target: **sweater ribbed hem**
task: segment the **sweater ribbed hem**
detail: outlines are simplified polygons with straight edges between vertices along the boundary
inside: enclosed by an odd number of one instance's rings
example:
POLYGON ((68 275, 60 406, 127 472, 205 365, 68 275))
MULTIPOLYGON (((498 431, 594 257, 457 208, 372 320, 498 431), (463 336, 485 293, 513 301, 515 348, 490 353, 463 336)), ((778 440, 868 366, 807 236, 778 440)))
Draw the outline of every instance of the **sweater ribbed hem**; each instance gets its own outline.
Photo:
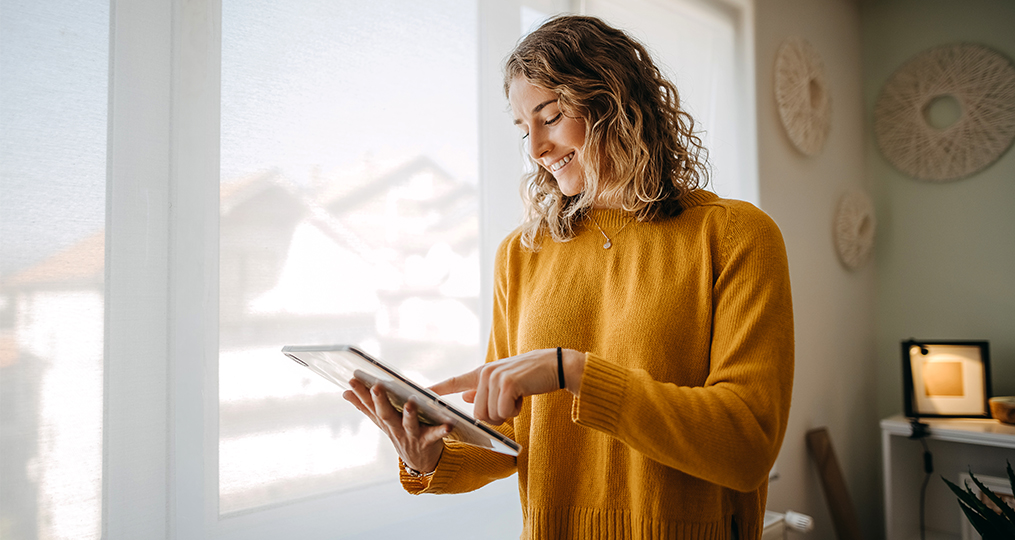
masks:
MULTIPOLYGON (((718 521, 699 523, 662 520, 646 516, 632 515, 629 511, 570 507, 566 508, 527 508, 522 539, 527 540, 571 539, 582 540, 726 540, 730 538, 730 518, 718 521)), ((741 539, 754 539, 760 537, 760 531, 756 526, 741 530, 741 539)))
MULTIPOLYGON (((587 215, 590 219, 585 224, 589 230, 598 231, 601 227, 608 236, 618 233, 636 219, 634 214, 621 209, 591 209, 587 215)), ((719 200, 718 196, 714 193, 706 190, 694 190, 684 195, 680 202, 682 208, 686 209, 707 204, 719 200)))
POLYGON ((465 460, 465 454, 462 448, 454 448, 463 444, 445 440, 445 447, 433 475, 426 477, 413 477, 404 470, 403 464, 399 458, 400 472, 399 470, 401 484, 406 491, 415 495, 431 492, 441 492, 448 483, 460 470, 465 460))
POLYGON ((429 485, 430 480, 433 476, 418 477, 410 475, 405 469, 405 462, 399 458, 398 461, 400 481, 404 489, 414 493, 419 493, 426 489, 429 485))
POLYGON ((572 410, 572 420, 581 425, 611 434, 616 434, 621 406, 628 386, 627 372, 588 352, 578 398, 573 399, 572 410))
POLYGON ((594 231, 598 234, 600 226, 607 235, 613 235, 618 233, 623 228, 629 225, 635 218, 634 214, 618 209, 596 209, 590 211, 586 223, 587 228, 594 231))
POLYGON ((514 458, 482 448, 457 441, 445 439, 443 451, 434 473, 429 478, 413 477, 400 468, 400 480, 404 489, 411 494, 438 493, 459 493, 474 490, 490 482, 507 476, 515 472, 513 462, 514 458), (474 483, 460 481, 464 470, 494 471, 484 478, 474 479, 474 483), (505 468, 505 460, 509 460, 512 464, 511 468, 505 468))

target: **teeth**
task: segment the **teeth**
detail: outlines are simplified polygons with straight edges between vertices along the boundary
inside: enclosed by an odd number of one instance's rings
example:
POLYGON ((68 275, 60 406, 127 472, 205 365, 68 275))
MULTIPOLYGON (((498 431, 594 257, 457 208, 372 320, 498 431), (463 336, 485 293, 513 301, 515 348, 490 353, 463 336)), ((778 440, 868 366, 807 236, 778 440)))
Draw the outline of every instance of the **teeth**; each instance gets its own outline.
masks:
POLYGON ((550 168, 551 172, 555 172, 569 162, 573 158, 574 154, 573 152, 566 156, 557 162, 551 165, 550 168))

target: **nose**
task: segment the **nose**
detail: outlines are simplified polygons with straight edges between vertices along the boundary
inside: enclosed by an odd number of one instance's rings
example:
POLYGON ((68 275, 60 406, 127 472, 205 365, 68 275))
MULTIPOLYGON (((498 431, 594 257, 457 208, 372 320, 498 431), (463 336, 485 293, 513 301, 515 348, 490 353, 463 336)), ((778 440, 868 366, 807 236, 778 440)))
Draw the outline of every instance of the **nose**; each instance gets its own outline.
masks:
POLYGON ((552 148, 552 144, 543 129, 534 129, 530 131, 528 139, 529 147, 529 152, 533 160, 536 160, 548 154, 552 148))

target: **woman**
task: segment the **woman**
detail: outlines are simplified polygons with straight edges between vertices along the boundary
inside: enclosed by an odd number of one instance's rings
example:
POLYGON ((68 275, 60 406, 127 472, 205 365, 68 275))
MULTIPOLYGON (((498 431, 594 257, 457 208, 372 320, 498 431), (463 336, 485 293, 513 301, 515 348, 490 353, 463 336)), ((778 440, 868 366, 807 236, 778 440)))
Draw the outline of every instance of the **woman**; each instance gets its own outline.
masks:
POLYGON ((524 518, 523 538, 760 538, 767 491, 767 476, 780 448, 789 412, 793 364, 793 325, 787 262, 781 234, 770 218, 748 203, 722 199, 699 188, 707 179, 703 149, 673 85, 663 78, 642 45, 594 17, 564 16, 553 19, 521 41, 505 65, 505 92, 537 170, 526 179, 526 222, 503 242, 497 252, 493 322, 486 365, 433 386, 437 393, 461 392, 475 404, 475 413, 523 446, 517 459, 443 439, 447 426, 420 426, 411 403, 399 415, 382 395, 357 384, 345 396, 388 434, 402 458, 402 485, 412 493, 466 492, 517 472, 524 518))

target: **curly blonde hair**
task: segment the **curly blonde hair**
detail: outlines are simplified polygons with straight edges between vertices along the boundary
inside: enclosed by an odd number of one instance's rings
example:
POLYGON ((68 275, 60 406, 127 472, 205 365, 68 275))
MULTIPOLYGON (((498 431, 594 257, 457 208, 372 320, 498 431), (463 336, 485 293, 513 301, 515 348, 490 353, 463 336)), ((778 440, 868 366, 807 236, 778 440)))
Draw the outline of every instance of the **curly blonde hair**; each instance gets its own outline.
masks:
POLYGON ((681 107, 676 87, 665 79, 641 43, 597 18, 584 16, 557 16, 526 36, 508 57, 504 70, 504 91, 506 96, 513 79, 520 77, 532 85, 554 91, 564 116, 585 119, 585 136, 583 149, 585 185, 581 194, 564 196, 550 172, 534 163, 534 172, 523 176, 522 195, 526 213, 522 228, 521 242, 529 249, 538 250, 541 236, 544 232, 560 243, 575 237, 576 227, 597 200, 618 205, 643 222, 675 216, 681 211, 680 200, 685 194, 708 183, 707 153, 694 130, 694 120, 681 107))

